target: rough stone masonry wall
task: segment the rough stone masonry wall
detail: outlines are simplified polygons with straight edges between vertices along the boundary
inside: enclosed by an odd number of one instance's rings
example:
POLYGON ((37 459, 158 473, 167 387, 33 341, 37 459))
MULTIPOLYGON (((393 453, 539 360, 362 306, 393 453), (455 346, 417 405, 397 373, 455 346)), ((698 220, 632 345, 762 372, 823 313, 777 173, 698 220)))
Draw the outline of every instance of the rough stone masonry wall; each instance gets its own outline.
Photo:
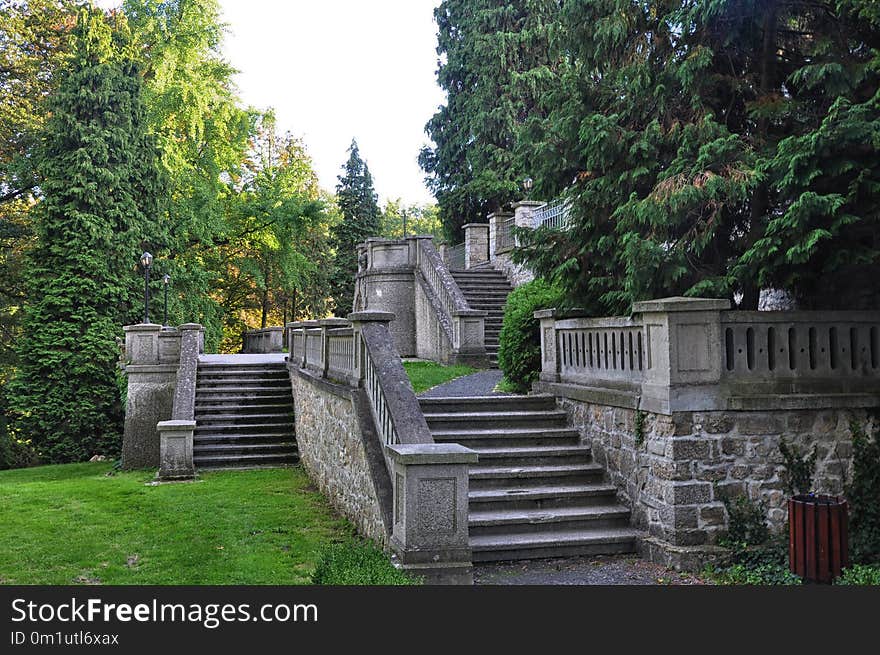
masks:
POLYGON ((384 547, 388 545, 388 529, 380 501, 381 488, 377 489, 375 461, 371 470, 370 456, 364 442, 357 400, 357 391, 305 377, 299 371, 291 371, 294 400, 296 436, 302 463, 309 476, 334 507, 355 525, 359 533, 376 541, 384 547))
POLYGON ((726 529, 727 515, 720 497, 746 494, 753 499, 766 501, 771 527, 779 531, 787 519, 787 496, 780 476, 784 469, 778 443, 783 439, 804 455, 816 444, 817 454, 815 485, 818 492, 841 494, 852 464, 851 420, 865 426, 870 420, 865 410, 839 409, 793 410, 766 412, 725 411, 676 413, 672 416, 643 413, 641 430, 637 429, 638 411, 563 398, 558 403, 568 411, 571 423, 581 431, 581 440, 592 445, 595 460, 604 467, 624 502, 632 508, 633 523, 647 530, 651 536, 676 546, 714 546, 726 529), (636 443, 639 430, 642 436, 640 445, 636 443))

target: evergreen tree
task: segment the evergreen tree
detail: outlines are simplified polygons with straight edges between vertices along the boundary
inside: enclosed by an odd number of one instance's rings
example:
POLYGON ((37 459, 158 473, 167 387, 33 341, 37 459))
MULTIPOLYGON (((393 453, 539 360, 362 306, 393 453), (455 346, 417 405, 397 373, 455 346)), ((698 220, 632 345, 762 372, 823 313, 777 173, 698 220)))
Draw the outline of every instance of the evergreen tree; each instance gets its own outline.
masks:
POLYGON ((801 303, 846 308, 877 303, 876 293, 855 297, 851 290, 870 289, 880 261, 877 195, 880 67, 876 56, 880 32, 875 4, 862 0, 843 0, 807 3, 782 0, 731 2, 700 0, 636 3, 625 0, 563 3, 554 55, 563 61, 546 100, 547 116, 528 121, 525 147, 536 153, 535 176, 547 190, 561 190, 576 178, 568 193, 573 203, 573 227, 568 233, 543 230, 521 235, 527 247, 520 255, 542 275, 562 279, 574 302, 600 312, 627 312, 633 300, 677 294, 731 297, 741 291, 743 308, 755 308, 761 286, 782 286, 796 293, 801 303))
POLYGON ((438 82, 447 95, 447 101, 426 125, 426 131, 436 146, 421 151, 420 162, 439 204, 442 222, 448 238, 458 242, 462 237, 461 227, 468 222, 483 222, 487 213, 501 209, 502 205, 521 196, 521 180, 530 173, 531 159, 529 151, 517 152, 517 132, 526 119, 541 111, 540 101, 553 66, 549 58, 549 30, 558 15, 558 2, 551 0, 516 0, 500 3, 494 0, 444 0, 434 12, 439 27, 437 52, 442 59, 437 72, 438 82))
POLYGON ((381 215, 373 185, 372 177, 365 161, 361 159, 356 141, 353 139, 349 151, 349 158, 343 167, 343 174, 338 176, 337 201, 341 214, 341 221, 333 226, 331 241, 336 254, 333 275, 331 281, 331 291, 334 301, 337 315, 344 316, 352 311, 355 279, 357 271, 357 257, 356 246, 371 237, 378 236, 381 230, 380 220, 381 215))
POLYGON ((113 454, 120 450, 122 413, 116 368, 122 324, 138 321, 141 287, 135 266, 142 249, 152 247, 151 236, 159 232, 157 199, 163 194, 154 163, 158 153, 146 133, 141 80, 138 69, 129 61, 129 35, 123 16, 114 14, 112 27, 101 12, 83 8, 74 31, 73 59, 53 98, 39 165, 43 200, 37 208, 36 243, 27 263, 28 301, 18 350, 20 365, 9 389, 14 435, 29 441, 44 462, 79 461, 96 453, 113 454))

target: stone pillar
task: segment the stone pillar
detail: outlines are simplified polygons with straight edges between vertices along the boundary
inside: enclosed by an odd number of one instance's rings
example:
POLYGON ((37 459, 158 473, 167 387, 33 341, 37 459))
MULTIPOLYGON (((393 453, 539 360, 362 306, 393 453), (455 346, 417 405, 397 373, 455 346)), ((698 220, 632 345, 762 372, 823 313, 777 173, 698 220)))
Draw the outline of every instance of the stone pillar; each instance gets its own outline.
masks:
POLYGON ((155 468, 159 466, 160 437, 157 428, 157 423, 171 418, 179 358, 180 338, 179 332, 172 328, 163 329, 159 324, 138 324, 124 327, 125 339, 125 362, 124 369, 127 380, 127 387, 122 460, 124 469, 155 468))
POLYGON ((723 358, 722 353, 723 343, 720 312, 730 308, 729 300, 677 297, 633 303, 632 314, 641 314, 644 327, 647 359, 642 386, 641 409, 669 415, 677 411, 706 411, 724 408, 718 388, 721 378, 723 358))
POLYGON ((506 212, 495 212, 488 215, 489 232, 488 233, 488 240, 489 260, 494 261, 498 252, 498 235, 503 223, 514 215, 506 212))
POLYGON ((478 366, 486 365, 485 332, 485 319, 487 312, 483 310, 458 310, 453 312, 452 318, 453 324, 453 355, 455 359, 454 363, 468 364, 478 366))
POLYGON ((546 382, 559 382, 560 378, 559 369, 559 364, 557 356, 555 321, 555 309, 546 309, 534 312, 534 317, 540 321, 540 331, 542 366, 540 376, 540 380, 546 382))
POLYGON ((352 322, 354 343, 354 354, 353 377, 357 382, 358 385, 362 384, 365 375, 364 366, 364 360, 365 356, 363 339, 361 335, 361 328, 364 323, 373 322, 377 322, 389 324, 395 319, 395 315, 389 312, 371 311, 350 313, 346 318, 352 322))
POLYGON ((465 268, 469 269, 475 266, 489 261, 489 225, 486 223, 470 223, 464 225, 465 239, 465 268))
POLYGON ((160 458, 158 476, 159 480, 167 481, 193 479, 195 475, 195 469, 193 463, 193 437, 196 420, 169 420, 160 422, 156 425, 160 435, 160 458))
POLYGON ((403 569, 426 578, 426 582, 436 584, 473 584, 470 546, 468 538, 468 465, 478 462, 478 453, 457 444, 399 444, 385 447, 392 464, 393 496, 393 526, 391 542, 403 569))
POLYGON ((544 205, 545 203, 537 201, 523 200, 513 204, 515 226, 523 228, 535 229, 533 214, 535 209, 544 205))

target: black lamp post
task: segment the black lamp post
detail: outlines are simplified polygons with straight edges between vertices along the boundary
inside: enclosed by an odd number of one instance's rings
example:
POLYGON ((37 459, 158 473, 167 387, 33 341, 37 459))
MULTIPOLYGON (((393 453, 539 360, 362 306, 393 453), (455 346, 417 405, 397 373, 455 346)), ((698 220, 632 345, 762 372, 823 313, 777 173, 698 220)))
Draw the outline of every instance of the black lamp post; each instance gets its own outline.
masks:
POLYGON ((149 289, 150 271, 153 260, 153 256, 148 252, 144 252, 140 258, 140 262, 144 269, 145 281, 144 310, 144 323, 149 323, 149 289))
POLYGON ((403 237, 406 238, 407 236, 407 216, 406 209, 403 209, 402 211, 403 233, 403 237))
POLYGON ((170 275, 166 273, 163 277, 164 291, 164 313, 163 326, 168 326, 168 288, 170 284, 171 279, 170 275))

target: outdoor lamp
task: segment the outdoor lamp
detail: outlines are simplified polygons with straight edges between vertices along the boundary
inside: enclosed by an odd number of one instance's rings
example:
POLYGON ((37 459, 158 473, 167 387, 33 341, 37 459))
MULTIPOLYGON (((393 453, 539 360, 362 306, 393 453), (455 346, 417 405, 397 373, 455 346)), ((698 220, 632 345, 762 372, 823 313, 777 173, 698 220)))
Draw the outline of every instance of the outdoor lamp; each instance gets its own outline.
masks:
POLYGON ((533 186, 533 180, 531 177, 527 177, 523 180, 522 184, 528 198, 528 196, 533 186))
POLYGON ((168 288, 171 280, 171 276, 167 273, 163 276, 164 292, 164 313, 163 326, 167 326, 168 322, 168 288))
POLYGON ((144 252, 140 258, 140 262, 144 269, 145 283, 144 308, 144 323, 149 323, 149 289, 150 271, 153 260, 153 256, 148 252, 144 252))

